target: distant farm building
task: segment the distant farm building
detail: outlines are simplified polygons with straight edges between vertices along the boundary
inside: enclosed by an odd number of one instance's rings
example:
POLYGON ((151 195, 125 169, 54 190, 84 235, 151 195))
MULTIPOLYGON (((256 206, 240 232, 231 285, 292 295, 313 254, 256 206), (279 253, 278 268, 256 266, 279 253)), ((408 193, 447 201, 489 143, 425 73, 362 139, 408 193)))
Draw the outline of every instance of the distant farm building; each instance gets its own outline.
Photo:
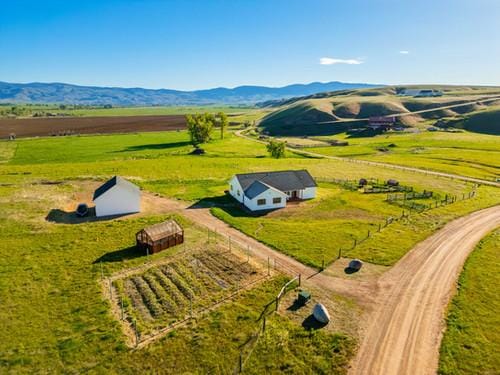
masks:
POLYGON ((392 128, 396 122, 396 118, 393 116, 377 116, 373 117, 370 117, 369 120, 368 127, 372 128, 373 129, 379 129, 386 130, 392 128))
POLYGON ((263 172, 256 173, 240 174, 235 175, 230 181, 230 188, 229 192, 236 200, 244 205, 251 211, 266 210, 286 207, 287 201, 294 200, 300 200, 311 199, 316 196, 316 183, 307 170, 291 170, 289 171, 263 172))
POLYGON ((115 176, 95 190, 93 199, 95 206, 96 217, 119 215, 135 213, 140 211, 141 192, 139 187, 123 178, 118 176, 115 176))
POLYGON ((438 97, 443 95, 443 92, 439 90, 433 89, 403 89, 397 94, 401 96, 423 97, 438 97))
POLYGON ((151 254, 159 252, 162 250, 175 246, 184 242, 184 232, 181 226, 175 220, 169 220, 162 223, 156 224, 143 229, 136 234, 136 243, 138 248, 146 252, 146 250, 151 254))

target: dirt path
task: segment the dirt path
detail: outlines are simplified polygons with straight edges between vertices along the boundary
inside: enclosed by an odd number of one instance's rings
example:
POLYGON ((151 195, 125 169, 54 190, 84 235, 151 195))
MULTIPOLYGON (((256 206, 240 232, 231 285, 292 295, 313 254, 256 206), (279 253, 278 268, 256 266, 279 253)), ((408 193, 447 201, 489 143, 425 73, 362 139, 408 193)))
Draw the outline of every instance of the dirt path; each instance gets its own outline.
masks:
POLYGON ((440 343, 444 326, 444 315, 446 307, 455 288, 455 284, 464 262, 479 240, 492 230, 500 225, 500 206, 479 211, 449 223, 441 230, 419 244, 378 280, 379 291, 376 307, 369 317, 363 340, 351 370, 351 374, 378 374, 382 375, 401 374, 434 374, 437 370, 440 343))
POLYGON ((269 258, 273 266, 275 261, 277 262, 277 268, 293 275, 301 274, 304 285, 312 284, 327 290, 353 298, 358 302, 364 305, 370 302, 373 294, 373 283, 364 282, 357 280, 351 280, 325 275, 310 267, 306 266, 293 258, 284 254, 265 245, 251 237, 230 226, 212 215, 208 208, 184 208, 182 214, 200 225, 206 226, 212 230, 216 230, 218 234, 226 237, 230 237, 232 242, 236 243, 243 249, 249 249, 252 255, 267 263, 269 258))
POLYGON ((188 207, 182 203, 163 198, 151 197, 156 203, 156 208, 162 210, 174 210, 183 214, 197 224, 216 230, 218 234, 228 237, 244 249, 249 245, 252 255, 265 261, 269 258, 276 261, 291 274, 301 274, 305 285, 311 286, 352 298, 367 308, 363 320, 368 323, 362 328, 362 341, 357 356, 352 363, 351 374, 388 375, 410 374, 415 375, 436 373, 439 356, 439 351, 444 325, 444 314, 451 297, 455 290, 458 276, 467 257, 481 238, 500 225, 500 205, 472 213, 467 216, 454 220, 430 237, 420 243, 409 252, 393 267, 378 278, 370 278, 366 280, 351 280, 330 276, 329 272, 321 273, 261 243, 228 225, 210 214, 209 208, 188 207))

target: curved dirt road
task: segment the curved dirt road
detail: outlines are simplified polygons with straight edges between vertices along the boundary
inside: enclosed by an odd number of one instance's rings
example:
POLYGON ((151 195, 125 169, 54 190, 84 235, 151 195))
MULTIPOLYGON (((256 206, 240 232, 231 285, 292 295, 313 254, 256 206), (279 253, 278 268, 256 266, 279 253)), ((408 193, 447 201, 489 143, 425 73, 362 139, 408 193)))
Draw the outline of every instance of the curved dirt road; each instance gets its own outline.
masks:
POLYGON ((439 350, 444 324, 444 313, 455 287, 455 283, 465 260, 480 239, 500 225, 500 205, 473 213, 450 223, 436 233, 419 244, 378 280, 379 292, 374 310, 370 315, 362 343, 350 373, 355 374, 385 375, 408 374, 435 374, 437 370, 439 350))

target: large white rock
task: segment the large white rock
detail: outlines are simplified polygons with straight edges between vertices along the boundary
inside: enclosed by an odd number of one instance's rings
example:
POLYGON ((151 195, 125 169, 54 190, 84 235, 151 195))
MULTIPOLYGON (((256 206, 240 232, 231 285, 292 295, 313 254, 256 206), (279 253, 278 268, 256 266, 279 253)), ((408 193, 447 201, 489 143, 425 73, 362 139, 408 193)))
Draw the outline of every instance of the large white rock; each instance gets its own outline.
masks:
POLYGON ((325 324, 329 323, 330 320, 330 316, 325 306, 319 303, 314 306, 313 311, 313 315, 315 319, 321 323, 325 324))

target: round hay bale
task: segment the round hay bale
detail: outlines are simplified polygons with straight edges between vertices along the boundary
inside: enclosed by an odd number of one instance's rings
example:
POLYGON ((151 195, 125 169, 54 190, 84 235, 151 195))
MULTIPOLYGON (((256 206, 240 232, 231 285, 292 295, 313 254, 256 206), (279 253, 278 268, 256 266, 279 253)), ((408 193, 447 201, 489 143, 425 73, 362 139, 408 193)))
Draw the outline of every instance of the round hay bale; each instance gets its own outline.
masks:
POLYGON ((351 269, 358 271, 362 268, 363 262, 361 260, 357 259, 354 259, 350 261, 348 267, 351 269))
POLYGON ((330 316, 325 306, 320 303, 319 303, 314 306, 313 311, 313 315, 316 320, 321 323, 325 324, 329 323, 330 320, 330 316))

